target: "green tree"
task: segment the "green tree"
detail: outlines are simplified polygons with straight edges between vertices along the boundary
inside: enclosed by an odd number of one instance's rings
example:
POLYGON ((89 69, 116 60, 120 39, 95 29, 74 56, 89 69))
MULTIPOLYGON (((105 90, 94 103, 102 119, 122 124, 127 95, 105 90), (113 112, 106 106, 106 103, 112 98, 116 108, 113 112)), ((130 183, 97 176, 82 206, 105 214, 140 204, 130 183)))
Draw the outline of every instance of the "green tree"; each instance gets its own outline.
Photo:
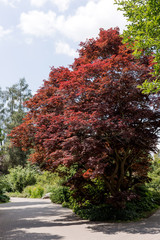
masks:
POLYGON ((134 54, 138 56, 138 57, 143 53, 142 48, 148 55, 154 55, 154 75, 156 80, 152 82, 146 82, 141 86, 145 93, 156 92, 160 90, 160 0, 115 0, 115 3, 119 5, 119 9, 123 11, 125 16, 130 23, 127 26, 127 30, 124 31, 123 35, 125 43, 127 41, 134 51, 134 54))
POLYGON ((20 165, 24 166, 26 162, 27 156, 27 154, 23 152, 21 148, 17 147, 13 147, 10 143, 10 140, 8 136, 12 129, 21 124, 24 117, 28 109, 24 106, 24 102, 29 99, 32 95, 31 96, 31 91, 25 79, 24 78, 19 80, 20 81, 16 84, 11 85, 13 86, 7 88, 4 95, 4 100, 5 98, 6 102, 4 106, 3 129, 5 136, 5 140, 3 146, 4 151, 3 149, 4 154, 2 156, 3 167, 6 171, 9 167, 13 167, 19 165, 20 165))
POLYGON ((2 127, 4 119, 4 107, 6 98, 4 90, 3 92, 0 86, 0 126, 2 127))
POLYGON ((2 170, 2 166, 3 152, 4 135, 4 124, 5 112, 4 108, 5 102, 5 95, 4 91, 2 91, 1 87, 0 89, 0 171, 2 170))
MULTIPOLYGON (((1 87, 0 90, 0 138, 5 138, 4 137, 4 130, 3 132, 4 126, 5 112, 5 108, 6 96, 5 91, 2 91, 1 87)), ((0 144, 1 146, 4 139, 2 139, 2 140, 0 144)))
POLYGON ((25 100, 26 101, 32 96, 31 91, 29 88, 29 85, 27 84, 25 79, 23 78, 24 79, 20 79, 18 83, 13 85, 10 87, 8 87, 6 93, 7 105, 5 109, 5 114, 6 116, 5 123, 7 127, 7 133, 11 131, 10 130, 19 125, 22 121, 23 117, 24 117, 27 110, 24 105, 25 100))

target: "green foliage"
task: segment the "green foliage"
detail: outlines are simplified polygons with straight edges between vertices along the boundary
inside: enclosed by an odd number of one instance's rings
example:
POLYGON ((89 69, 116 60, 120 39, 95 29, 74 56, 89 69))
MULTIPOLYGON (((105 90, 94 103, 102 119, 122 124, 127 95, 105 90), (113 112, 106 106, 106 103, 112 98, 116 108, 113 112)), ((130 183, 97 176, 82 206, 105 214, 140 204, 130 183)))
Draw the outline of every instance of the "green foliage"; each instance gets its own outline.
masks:
POLYGON ((41 171, 34 166, 28 165, 28 166, 24 168, 21 166, 19 166, 13 169, 10 169, 10 173, 5 177, 5 179, 8 183, 6 187, 6 190, 10 192, 8 193, 10 197, 23 197, 36 198, 40 198, 45 194, 51 192, 60 187, 61 189, 61 185, 64 180, 63 180, 59 177, 57 173, 53 173, 46 171, 41 172, 41 171))
POLYGON ((82 204, 82 205, 87 201, 91 204, 95 205, 104 204, 102 203, 106 202, 106 198, 108 194, 106 192, 105 184, 103 180, 103 179, 86 179, 82 178, 76 179, 74 178, 70 179, 70 182, 74 181, 74 183, 76 187, 71 189, 73 190, 71 192, 72 198, 72 203, 77 202, 78 204, 82 204))
POLYGON ((34 185, 36 186, 28 186, 24 189, 23 194, 26 196, 24 197, 35 198, 40 198, 42 197, 44 193, 44 189, 43 187, 39 185, 34 185))
POLYGON ((5 192, 9 189, 10 189, 10 184, 6 178, 5 175, 1 175, 3 176, 0 176, 0 194, 6 193, 5 192))
POLYGON ((127 202, 125 208, 114 208, 113 205, 108 204, 94 205, 93 205, 88 202, 84 203, 84 205, 80 206, 77 204, 74 205, 74 212, 78 215, 84 219, 88 219, 92 221, 130 221, 137 220, 141 218, 149 216, 151 213, 157 209, 160 203, 160 193, 145 192, 145 196, 141 196, 138 198, 134 200, 127 202))
POLYGON ((4 191, 5 187, 5 183, 3 177, 1 175, 0 180, 0 193, 1 195, 4 191))
POLYGON ((7 176, 6 174, 6 179, 10 185, 10 189, 7 190, 14 191, 22 192, 25 187, 29 185, 34 185, 36 182, 36 176, 37 172, 31 165, 27 165, 24 169, 22 166, 18 166, 9 170, 9 174, 7 176))
POLYGON ((7 192, 6 195, 10 197, 12 197, 25 198, 26 196, 27 195, 22 192, 21 193, 17 191, 13 192, 7 192))
MULTIPOLYGON (((4 139, 4 135, 2 129, 0 127, 0 144, 1 146, 4 139)), ((1 150, 1 149, 0 148, 0 150, 1 150)))
POLYGON ((144 1, 138 0, 114 0, 120 6, 119 9, 123 11, 125 16, 129 22, 127 26, 127 30, 124 31, 123 36, 125 41, 131 46, 134 51, 135 55, 140 56, 143 52, 140 50, 144 49, 145 53, 150 54, 154 54, 154 75, 156 76, 157 80, 150 83, 146 81, 143 85, 142 89, 143 89, 145 93, 156 92, 160 90, 160 0, 148 0, 144 1))
POLYGON ((20 147, 14 147, 11 145, 9 140, 8 139, 5 143, 4 150, 3 169, 7 171, 9 167, 10 168, 13 168, 19 165, 20 165, 24 167, 27 163, 27 153, 23 151, 22 150, 20 147))
POLYGON ((9 201, 9 197, 4 194, 7 187, 7 183, 2 175, 1 177, 0 175, 0 203, 8 202, 9 201))
POLYGON ((154 156, 152 163, 151 170, 148 175, 149 176, 151 180, 150 182, 146 184, 151 190, 155 190, 160 191, 160 157, 159 153, 155 155, 154 156))
POLYGON ((37 178, 37 182, 42 186, 52 186, 56 184, 60 184, 59 181, 60 183, 60 178, 59 178, 57 173, 52 173, 48 171, 41 171, 43 172, 39 172, 39 174, 35 177, 37 178))
POLYGON ((68 187, 60 186, 56 186, 58 187, 55 187, 52 189, 52 193, 50 197, 50 198, 53 203, 57 203, 60 204, 66 202, 68 202, 70 197, 69 187, 68 189, 68 187))
POLYGON ((10 198, 6 195, 2 194, 1 196, 0 194, 0 203, 4 203, 8 202, 10 198))
POLYGON ((24 102, 30 98, 32 96, 25 79, 20 79, 18 83, 6 88, 6 91, 2 91, 0 87, 0 124, 1 128, 0 137, 1 148, 0 146, 1 156, 1 161, 0 166, 2 171, 6 173, 8 170, 8 168, 14 167, 20 165, 25 166, 28 152, 23 152, 22 149, 17 147, 11 146, 10 139, 9 135, 12 129, 21 124, 24 117, 28 109, 24 106, 24 102))

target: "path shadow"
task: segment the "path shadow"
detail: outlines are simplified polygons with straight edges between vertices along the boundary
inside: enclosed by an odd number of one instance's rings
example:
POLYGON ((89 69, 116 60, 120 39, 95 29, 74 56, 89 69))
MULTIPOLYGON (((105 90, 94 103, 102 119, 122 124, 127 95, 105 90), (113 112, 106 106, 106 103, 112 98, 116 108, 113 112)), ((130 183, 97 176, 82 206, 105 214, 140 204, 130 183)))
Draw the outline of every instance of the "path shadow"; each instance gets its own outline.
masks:
POLYGON ((25 235, 23 231, 15 231, 11 233, 9 231, 4 237, 0 237, 0 240, 50 240, 63 239, 63 237, 58 235, 53 235, 41 233, 42 234, 34 233, 25 233, 25 235))
POLYGON ((101 232, 105 234, 111 235, 112 234, 114 235, 121 232, 121 233, 136 234, 144 234, 142 235, 149 234, 160 234, 160 211, 159 209, 156 213, 147 219, 144 219, 140 221, 135 222, 117 223, 102 223, 94 222, 88 226, 88 230, 89 229, 95 232, 101 232))
MULTIPOLYGON (((52 204, 48 201, 41 200, 34 202, 14 202, 0 205, 0 240, 40 240, 44 239, 45 240, 63 239, 64 237, 54 232, 54 228, 59 227, 65 227, 69 226, 80 225, 81 223, 77 221, 76 215, 69 209, 60 207, 62 206, 57 204, 52 204), (44 227, 49 229, 49 234, 43 233, 44 227), (54 234, 51 234, 52 231, 54 234), (36 228, 36 232, 34 232, 36 228)), ((62 231, 60 231, 60 229, 58 233, 62 231)))

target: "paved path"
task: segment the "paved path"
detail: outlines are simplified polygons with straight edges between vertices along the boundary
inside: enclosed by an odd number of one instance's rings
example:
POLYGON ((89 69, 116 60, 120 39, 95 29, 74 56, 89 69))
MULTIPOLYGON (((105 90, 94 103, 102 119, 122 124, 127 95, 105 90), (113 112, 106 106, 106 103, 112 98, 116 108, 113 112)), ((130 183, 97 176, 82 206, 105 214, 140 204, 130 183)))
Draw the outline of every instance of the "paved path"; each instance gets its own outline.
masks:
POLYGON ((82 220, 73 214, 71 210, 63 208, 59 205, 50 203, 50 200, 34 199, 27 199, 13 198, 11 203, 4 204, 0 204, 0 240, 52 240, 56 239, 69 240, 160 240, 160 211, 157 211, 156 214, 145 220, 134 223, 100 223, 85 221, 82 220))

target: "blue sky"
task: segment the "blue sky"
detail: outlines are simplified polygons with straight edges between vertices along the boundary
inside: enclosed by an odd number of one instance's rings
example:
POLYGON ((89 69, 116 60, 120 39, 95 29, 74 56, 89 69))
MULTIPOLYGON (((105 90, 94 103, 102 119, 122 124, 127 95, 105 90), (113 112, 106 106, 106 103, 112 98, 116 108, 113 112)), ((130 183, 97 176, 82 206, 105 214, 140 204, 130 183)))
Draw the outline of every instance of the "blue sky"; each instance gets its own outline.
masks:
POLYGON ((121 12, 117 11, 117 7, 114 3, 114 0, 0 0, 0 76, 0 86, 3 90, 13 84, 18 82, 20 78, 24 77, 33 93, 43 84, 43 80, 48 78, 50 67, 67 66, 73 63, 74 59, 77 55, 76 51, 79 47, 79 43, 86 40, 88 38, 97 37, 100 28, 108 29, 108 28, 118 26, 122 32, 126 25, 126 21, 121 12))

